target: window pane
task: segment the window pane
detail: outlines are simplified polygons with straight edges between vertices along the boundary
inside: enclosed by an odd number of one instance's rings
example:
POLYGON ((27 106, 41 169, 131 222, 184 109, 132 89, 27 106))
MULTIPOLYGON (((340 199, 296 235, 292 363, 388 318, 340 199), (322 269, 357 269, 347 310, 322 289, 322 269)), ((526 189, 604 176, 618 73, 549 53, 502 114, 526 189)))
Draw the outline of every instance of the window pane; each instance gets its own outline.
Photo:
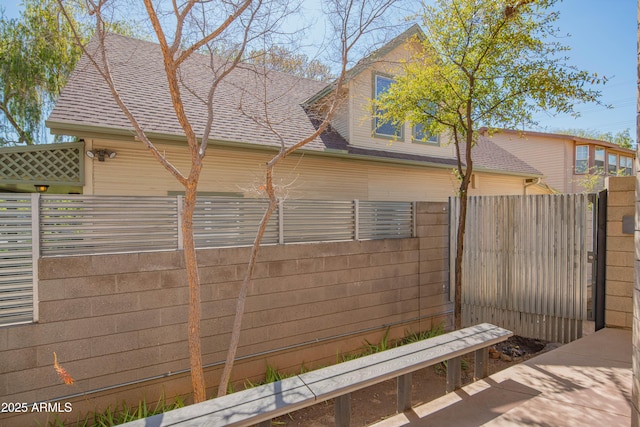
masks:
MULTIPOLYGON (((377 135, 391 136, 392 137, 401 138, 402 134, 402 130, 401 126, 395 126, 392 124, 387 122, 383 122, 377 117, 374 118, 374 133, 377 135)), ((393 80, 389 78, 377 75, 375 77, 375 96, 377 100, 380 94, 385 93, 393 82, 393 80)), ((377 113, 383 112, 378 108, 377 113)))
POLYGON ((594 161, 594 165, 596 169, 595 173, 604 172, 605 164, 605 149, 603 148, 596 148, 595 151, 594 161))
POLYGON ((608 154, 607 169, 608 174, 615 175, 617 172, 618 167, 617 160, 617 155, 615 154, 608 154))
POLYGON ((578 174, 586 173, 588 168, 588 146, 576 146, 576 155, 575 172, 578 174))
POLYGON ((627 176, 633 175, 632 174, 633 158, 626 156, 620 156, 620 170, 621 168, 623 174, 627 176))
POLYGON ((425 131, 425 128, 423 124, 420 123, 413 126, 413 137, 414 141, 418 142, 422 142, 435 144, 439 144, 438 135, 433 135, 425 131))

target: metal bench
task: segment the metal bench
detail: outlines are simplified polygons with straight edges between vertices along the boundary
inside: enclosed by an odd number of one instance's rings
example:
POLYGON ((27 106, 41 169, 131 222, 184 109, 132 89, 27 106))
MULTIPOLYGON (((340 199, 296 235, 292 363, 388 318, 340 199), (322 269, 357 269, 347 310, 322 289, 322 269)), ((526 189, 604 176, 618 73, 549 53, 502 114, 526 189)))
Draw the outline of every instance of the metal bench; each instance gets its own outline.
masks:
POLYGON ((248 426, 258 424, 262 427, 271 426, 271 419, 335 397, 335 426, 350 426, 350 392, 397 377, 397 411, 402 412, 411 407, 411 373, 447 360, 447 393, 461 387, 461 357, 467 353, 475 352, 475 379, 487 377, 488 347, 512 336, 513 332, 485 323, 335 365, 302 374, 276 382, 241 391, 222 397, 125 424, 129 427, 206 426, 248 426))

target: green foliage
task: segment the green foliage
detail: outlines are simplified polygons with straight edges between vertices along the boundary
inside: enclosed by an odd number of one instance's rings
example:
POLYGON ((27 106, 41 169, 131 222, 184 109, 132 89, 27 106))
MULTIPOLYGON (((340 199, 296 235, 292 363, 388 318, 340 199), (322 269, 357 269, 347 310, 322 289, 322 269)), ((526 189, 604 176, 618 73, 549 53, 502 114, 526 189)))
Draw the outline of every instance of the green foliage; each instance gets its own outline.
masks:
POLYGON ((533 115, 538 111, 577 114, 573 104, 584 102, 599 102, 600 92, 592 88, 595 84, 603 84, 607 79, 568 64, 567 47, 559 43, 559 30, 554 26, 559 14, 550 10, 557 0, 434 0, 433 6, 425 4, 420 17, 425 35, 414 40, 420 47, 404 67, 405 74, 397 77, 396 81, 378 100, 375 110, 382 122, 421 124, 428 134, 449 136, 455 145, 457 156, 457 175, 461 177, 459 189, 460 203, 456 256, 454 261, 455 281, 455 327, 461 327, 462 272, 462 248, 464 244, 468 190, 473 172, 473 148, 478 142, 478 128, 517 128, 536 125, 533 115))
POLYGON ((628 128, 622 131, 616 133, 608 132, 602 132, 592 129, 581 129, 569 128, 567 129, 562 129, 555 131, 557 133, 575 136, 585 138, 609 142, 617 145, 623 148, 632 149, 636 146, 636 144, 631 136, 630 131, 628 128))
POLYGON ((604 83, 606 78, 580 70, 566 63, 568 48, 556 41, 557 29, 553 26, 559 14, 548 10, 557 0, 508 1, 500 0, 436 0, 434 6, 425 6, 421 16, 425 37, 420 42, 421 48, 405 67, 406 75, 398 77, 396 82, 380 100, 382 118, 399 124, 405 121, 422 124, 430 134, 439 134, 445 131, 475 140, 477 129, 482 126, 512 128, 534 123, 533 114, 538 110, 575 114, 574 106, 575 102, 597 102, 600 92, 588 88, 593 84, 604 83))
POLYGON ((24 0, 24 9, 19 19, 10 19, 0 16, 0 144, 32 144, 36 142, 41 131, 41 124, 44 112, 49 109, 65 84, 80 55, 80 49, 72 42, 70 28, 66 20, 59 15, 55 1, 51 0, 24 0))
MULTIPOLYGON (((254 49, 243 55, 244 61, 272 70, 315 80, 327 82, 335 78, 331 71, 329 66, 316 59, 311 59, 303 53, 296 53, 284 47, 275 45, 265 49, 254 49)), ((217 50, 217 54, 224 57, 232 57, 236 55, 237 51, 217 50)))
POLYGON ((402 339, 399 345, 403 345, 412 343, 435 337, 440 335, 444 333, 443 325, 441 322, 437 327, 429 329, 424 331, 416 332, 405 331, 405 335, 402 339))
MULTIPOLYGON (((123 402, 120 406, 108 407, 103 411, 90 413, 83 416, 79 415, 75 421, 74 425, 78 427, 108 427, 121 424, 131 421, 145 418, 185 406, 184 400, 180 395, 169 401, 163 395, 153 407, 147 403, 146 399, 141 400, 137 407, 130 407, 123 402)), ((65 424, 57 413, 53 420, 46 424, 50 427, 63 427, 65 424)))

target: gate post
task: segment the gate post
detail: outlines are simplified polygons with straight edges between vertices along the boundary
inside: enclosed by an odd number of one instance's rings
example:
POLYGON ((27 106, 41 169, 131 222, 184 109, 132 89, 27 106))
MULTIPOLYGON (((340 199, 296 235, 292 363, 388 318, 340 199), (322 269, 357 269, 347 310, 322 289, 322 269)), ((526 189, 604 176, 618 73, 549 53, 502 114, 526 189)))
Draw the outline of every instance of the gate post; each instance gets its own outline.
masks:
POLYGON ((605 289, 606 267, 606 241, 607 209, 607 191, 606 189, 598 193, 597 202, 597 207, 598 211, 597 218, 597 230, 596 267, 596 279, 594 293, 594 309, 595 331, 605 328, 605 289))

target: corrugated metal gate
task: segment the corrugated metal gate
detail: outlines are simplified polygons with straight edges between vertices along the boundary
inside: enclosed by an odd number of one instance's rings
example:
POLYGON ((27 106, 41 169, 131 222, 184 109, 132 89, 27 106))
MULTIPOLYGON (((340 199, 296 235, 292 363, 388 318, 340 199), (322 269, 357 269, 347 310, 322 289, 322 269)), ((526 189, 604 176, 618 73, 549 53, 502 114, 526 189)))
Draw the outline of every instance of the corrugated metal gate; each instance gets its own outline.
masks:
MULTIPOLYGON (((511 196, 476 196, 468 198, 468 211, 463 262, 462 305, 462 326, 485 322, 490 322, 514 331, 517 335, 567 343, 582 336, 582 324, 587 318, 591 291, 589 258, 593 240, 591 231, 593 214, 587 194, 565 194, 559 195, 511 196)), ((459 211, 459 198, 450 198, 451 264, 455 258, 457 225, 459 211)), ((452 266, 451 283, 455 280, 452 266)))

